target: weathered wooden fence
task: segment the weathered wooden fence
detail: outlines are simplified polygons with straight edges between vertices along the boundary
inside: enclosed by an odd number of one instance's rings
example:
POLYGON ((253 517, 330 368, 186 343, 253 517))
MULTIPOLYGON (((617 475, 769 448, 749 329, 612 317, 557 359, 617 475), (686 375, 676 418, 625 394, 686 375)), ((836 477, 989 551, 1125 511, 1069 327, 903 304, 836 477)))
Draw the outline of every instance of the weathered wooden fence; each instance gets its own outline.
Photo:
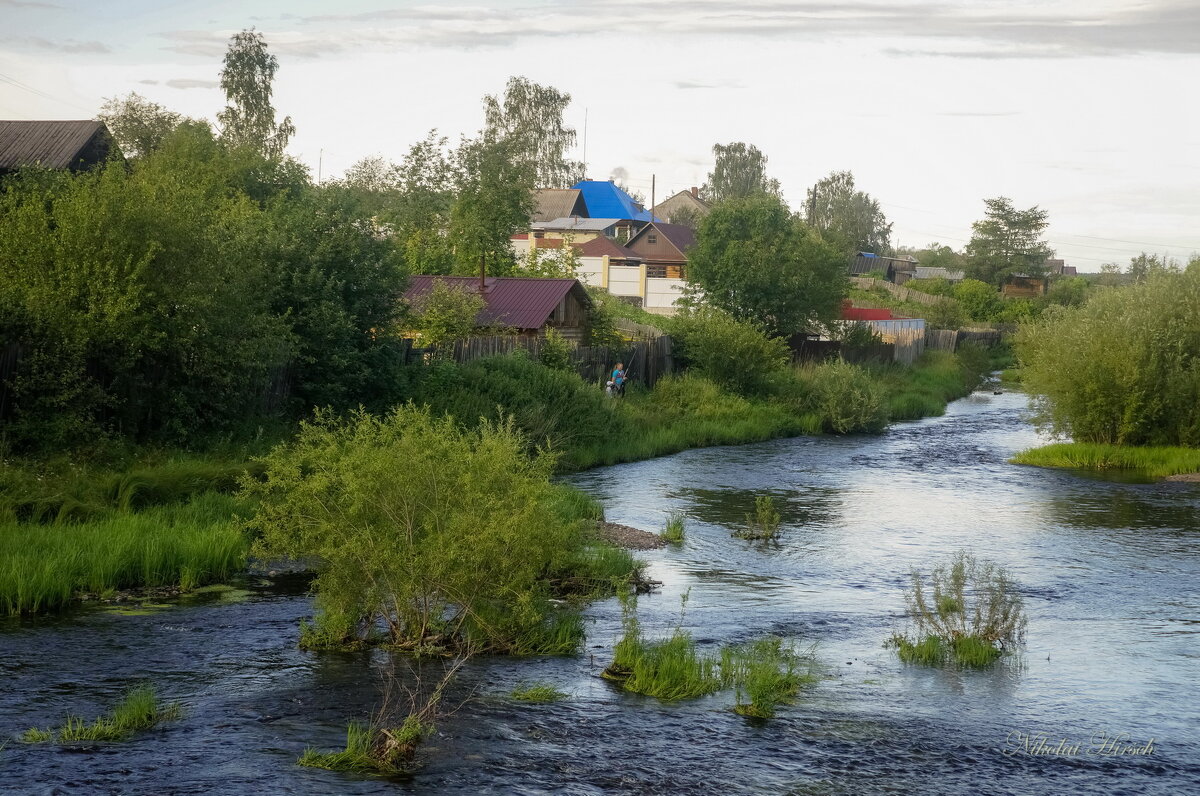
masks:
POLYGON ((889 341, 895 346, 894 353, 894 361, 910 367, 925 351, 925 330, 917 328, 898 329, 890 337, 889 341))
POLYGON ((1003 336, 1003 332, 999 330, 979 329, 961 329, 957 330, 926 330, 925 344, 927 348, 954 352, 961 343, 969 342, 986 347, 991 347, 999 344, 1003 336))
POLYGON ((952 352, 956 350, 958 335, 958 330, 940 330, 928 329, 926 332, 925 344, 928 349, 937 350, 942 350, 952 352))
POLYGON ((614 318, 613 321, 614 328, 626 338, 639 339, 653 339, 664 335, 663 331, 657 327, 651 325, 639 323, 625 318, 614 318))
POLYGON ((929 305, 951 302, 952 298, 945 296, 935 296, 882 280, 863 277, 851 277, 852 284, 856 287, 867 290, 877 287, 883 288, 902 301, 909 301, 929 305))
MULTIPOLYGON (((673 341, 670 336, 661 334, 650 339, 634 341, 624 346, 604 347, 573 346, 569 351, 577 373, 586 381, 602 385, 617 362, 623 362, 628 376, 633 382, 652 387, 661 377, 674 371, 673 341)), ((508 335, 469 338, 440 346, 418 348, 406 341, 406 361, 411 364, 434 361, 440 358, 447 358, 459 363, 465 363, 485 357, 508 354, 522 349, 535 358, 539 355, 543 344, 543 338, 508 335)))

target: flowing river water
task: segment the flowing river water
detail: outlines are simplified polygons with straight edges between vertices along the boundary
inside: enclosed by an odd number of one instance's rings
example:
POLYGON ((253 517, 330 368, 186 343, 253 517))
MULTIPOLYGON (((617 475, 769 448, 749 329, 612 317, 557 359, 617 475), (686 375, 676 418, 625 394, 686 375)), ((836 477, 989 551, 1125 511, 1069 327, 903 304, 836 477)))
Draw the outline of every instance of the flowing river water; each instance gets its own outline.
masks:
POLYGON ((65 712, 97 716, 133 682, 149 681, 186 708, 184 717, 124 743, 82 749, 11 741, 0 752, 0 792, 43 794, 373 794, 377 793, 654 794, 960 794, 1200 794, 1200 489, 1191 484, 1122 482, 1006 464, 1012 452, 1041 442, 1025 418, 1023 395, 980 393, 951 405, 945 416, 894 427, 880 437, 798 438, 737 447, 693 450, 662 459, 598 469, 570 479, 603 501, 609 520, 658 531, 672 509, 688 517, 683 545, 642 554, 663 589, 638 601, 645 633, 666 635, 681 622, 708 650, 773 633, 813 646, 821 679, 773 720, 760 724, 733 714, 731 693, 671 705, 622 692, 598 676, 622 630, 615 598, 589 607, 587 648, 578 658, 479 659, 463 671, 447 701, 457 706, 422 753, 423 767, 409 779, 387 780, 297 767, 295 761, 305 747, 339 748, 348 718, 363 718, 377 702, 386 653, 312 654, 296 649, 297 622, 312 611, 301 584, 251 582, 244 591, 200 597, 139 614, 84 609, 61 617, 0 624, 0 737, 10 738, 27 727, 59 724, 65 712), (1016 662, 986 671, 948 671, 905 666, 882 644, 899 624, 909 571, 939 562, 961 548, 1006 566, 1021 585, 1030 618, 1026 649, 1016 662), (764 492, 772 495, 784 521, 779 544, 765 547, 729 535, 764 492), (548 681, 572 695, 565 703, 526 706, 504 698, 516 684, 548 681))

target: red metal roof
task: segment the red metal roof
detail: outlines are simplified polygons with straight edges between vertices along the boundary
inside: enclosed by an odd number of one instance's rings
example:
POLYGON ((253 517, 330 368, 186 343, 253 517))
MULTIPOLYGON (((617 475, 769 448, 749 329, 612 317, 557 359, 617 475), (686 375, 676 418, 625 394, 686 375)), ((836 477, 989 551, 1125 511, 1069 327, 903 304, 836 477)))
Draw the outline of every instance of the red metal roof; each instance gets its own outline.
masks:
POLYGON ((854 307, 848 302, 844 302, 842 309, 842 314, 841 316, 843 320, 865 321, 886 320, 901 320, 908 319, 904 316, 898 316, 893 314, 889 309, 883 308, 872 308, 854 307))
POLYGON ((607 255, 611 258, 620 259, 642 259, 637 254, 621 246, 604 236, 600 236, 582 244, 575 244, 580 256, 599 257, 607 255))
MULTIPOLYGON (((476 320, 481 325, 501 325, 522 329, 540 329, 565 296, 572 292, 585 307, 592 305, 590 298, 578 280, 566 278, 507 277, 487 277, 484 296, 485 306, 476 320)), ((404 294, 405 301, 418 310, 439 279, 452 288, 479 294, 479 278, 431 275, 417 275, 409 277, 409 285, 404 294)))

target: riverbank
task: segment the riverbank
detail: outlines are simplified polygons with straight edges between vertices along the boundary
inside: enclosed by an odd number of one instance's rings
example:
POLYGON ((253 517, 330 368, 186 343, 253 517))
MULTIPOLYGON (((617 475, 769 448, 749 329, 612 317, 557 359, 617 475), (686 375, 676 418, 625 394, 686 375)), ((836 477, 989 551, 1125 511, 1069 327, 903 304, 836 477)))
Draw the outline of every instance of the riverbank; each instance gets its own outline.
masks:
MULTIPOLYGON (((269 439, 242 446, 205 454, 156 450, 132 451, 83 465, 62 458, 48 462, 7 461, 0 473, 0 614, 29 614, 60 610, 87 595, 102 596, 125 590, 172 589, 183 591, 226 580, 246 566, 252 539, 245 526, 256 507, 238 493, 241 482, 262 476, 255 459, 271 447, 269 439)), ((518 356, 434 369, 415 398, 459 419, 511 417, 534 445, 557 452, 559 472, 574 472, 604 465, 649 459, 693 448, 752 443, 783 437, 821 434, 831 423, 818 397, 819 368, 799 367, 783 373, 768 395, 741 397, 699 376, 688 373, 660 380, 653 390, 631 389, 626 399, 610 400, 573 374, 553 370, 518 356)), ((878 364, 862 369, 856 389, 867 389, 880 404, 872 415, 880 424, 942 414, 948 402, 967 394, 996 363, 980 350, 970 348, 959 355, 931 351, 912 368, 878 364)))
POLYGON ((1168 446, 1144 447, 1072 442, 1052 444, 1019 452, 1010 461, 1015 464, 1043 467, 1095 470, 1124 470, 1133 471, 1151 478, 1170 478, 1174 480, 1200 480, 1200 449, 1168 446))

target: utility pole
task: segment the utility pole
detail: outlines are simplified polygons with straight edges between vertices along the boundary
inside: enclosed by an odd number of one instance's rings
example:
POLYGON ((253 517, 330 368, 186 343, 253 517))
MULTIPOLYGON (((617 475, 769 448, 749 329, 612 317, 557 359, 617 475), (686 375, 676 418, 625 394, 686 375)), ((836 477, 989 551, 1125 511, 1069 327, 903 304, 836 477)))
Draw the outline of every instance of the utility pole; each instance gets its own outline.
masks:
POLYGON ((656 175, 652 173, 652 178, 651 201, 650 209, 651 221, 654 221, 654 214, 653 209, 655 206, 656 182, 656 175))
POLYGON ((582 154, 583 168, 583 176, 585 179, 588 172, 587 161, 587 146, 588 124, 588 110, 585 106, 585 117, 583 135, 583 150, 582 154))
POLYGON ((317 185, 320 186, 322 178, 323 154, 323 148, 319 150, 318 172, 317 185))

